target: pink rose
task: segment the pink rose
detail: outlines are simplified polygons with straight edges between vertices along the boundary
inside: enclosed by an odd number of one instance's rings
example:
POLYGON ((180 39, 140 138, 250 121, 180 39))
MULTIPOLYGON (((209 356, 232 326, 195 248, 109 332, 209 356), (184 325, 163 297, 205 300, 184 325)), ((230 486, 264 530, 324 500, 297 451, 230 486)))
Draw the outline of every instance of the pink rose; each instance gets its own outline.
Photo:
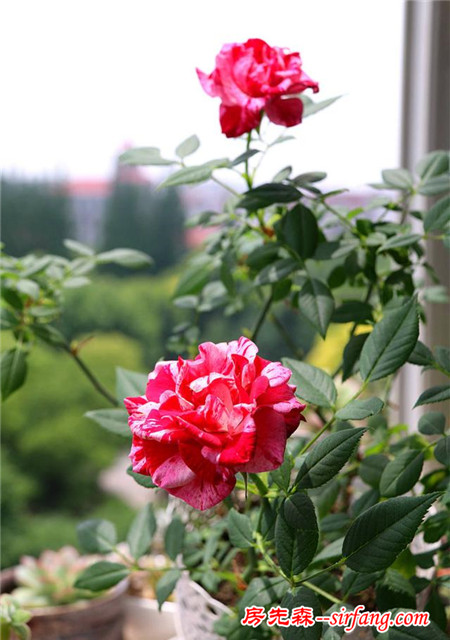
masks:
POLYGON ((216 58, 216 67, 209 76, 197 69, 197 73, 203 89, 212 97, 221 97, 220 120, 222 131, 227 137, 237 137, 259 126, 263 110, 272 122, 289 127, 299 124, 302 118, 303 102, 297 97, 286 97, 298 94, 311 87, 315 93, 319 90, 318 84, 310 78, 302 69, 302 62, 299 53, 289 53, 284 49, 270 46, 261 39, 250 39, 242 44, 225 44, 216 58))
POLYGON ((134 472, 151 476, 154 483, 196 508, 203 510, 214 506, 230 494, 234 487, 236 472, 259 472, 273 470, 283 463, 286 441, 303 419, 302 410, 306 407, 294 397, 295 386, 287 384, 292 373, 279 363, 266 360, 257 355, 258 350, 255 344, 242 336, 238 341, 216 344, 207 342, 199 345, 199 355, 193 360, 159 362, 149 376, 145 396, 125 399, 133 441, 130 455, 134 472))

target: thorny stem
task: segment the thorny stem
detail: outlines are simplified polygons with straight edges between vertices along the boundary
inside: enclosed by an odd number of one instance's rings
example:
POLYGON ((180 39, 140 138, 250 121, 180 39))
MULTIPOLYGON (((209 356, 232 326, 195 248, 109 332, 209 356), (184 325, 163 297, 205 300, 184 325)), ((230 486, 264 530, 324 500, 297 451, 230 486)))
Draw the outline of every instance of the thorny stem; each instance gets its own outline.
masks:
POLYGON ((268 297, 261 311, 254 328, 250 340, 255 341, 260 330, 268 313, 273 301, 273 290, 268 297))
POLYGON ((320 570, 304 579, 303 580, 295 581, 295 586, 299 585, 300 584, 306 584, 306 582, 322 574, 332 570, 341 566, 345 563, 346 559, 347 558, 342 558, 342 559, 325 568, 320 570))
POLYGON ((65 345, 64 348, 67 352, 74 360, 97 391, 107 399, 109 403, 116 407, 118 406, 118 402, 114 396, 107 390, 95 376, 75 351, 69 345, 65 345))
POLYGON ((320 199, 320 201, 327 210, 338 218, 342 224, 343 224, 353 231, 354 227, 349 220, 333 207, 327 203, 325 199, 320 199))
MULTIPOLYGON (((335 418, 335 412, 332 416, 320 430, 301 450, 298 455, 300 456, 304 454, 332 424, 335 418)), ((347 404, 348 404, 357 398, 361 395, 368 385, 368 381, 365 381, 360 388, 352 397, 347 404)))
POLYGON ((339 599, 312 583, 308 581, 302 581, 302 584, 306 586, 308 588, 314 591, 318 594, 332 602, 336 604, 340 604, 342 602, 339 599))
POLYGON ((335 417, 334 414, 333 415, 324 425, 320 430, 302 449, 299 453, 298 456, 300 456, 304 454, 320 437, 331 425, 333 422, 335 417))
MULTIPOLYGON (((374 283, 370 283, 369 287, 368 288, 367 293, 363 302, 368 303, 372 294, 374 286, 374 283)), ((357 328, 360 323, 356 321, 353 325, 349 335, 349 339, 351 339, 355 333, 355 332, 357 328)), ((335 370, 331 373, 331 377, 334 378, 340 371, 343 366, 343 362, 341 362, 335 370)))
POLYGON ((258 533, 256 533, 256 547, 260 552, 267 563, 276 574, 288 581, 289 581, 287 577, 281 569, 272 559, 267 552, 264 546, 262 536, 258 533))
POLYGON ((211 180, 231 193, 235 196, 237 197, 241 197, 241 194, 237 191, 219 179, 212 175, 211 180))
MULTIPOLYGON (((253 183, 253 176, 250 176, 249 171, 249 158, 246 158, 245 163, 245 168, 244 179, 245 179, 249 189, 252 189, 253 183)), ((248 152, 250 148, 252 137, 252 133, 251 131, 247 133, 247 138, 246 151, 248 152)))

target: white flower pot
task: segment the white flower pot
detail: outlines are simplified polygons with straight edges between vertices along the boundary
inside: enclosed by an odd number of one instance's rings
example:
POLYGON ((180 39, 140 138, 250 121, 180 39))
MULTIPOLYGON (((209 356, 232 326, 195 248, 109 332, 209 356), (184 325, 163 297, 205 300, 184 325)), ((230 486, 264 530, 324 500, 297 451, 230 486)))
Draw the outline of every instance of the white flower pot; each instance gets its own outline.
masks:
POLYGON ((211 597, 204 589, 190 579, 187 575, 183 575, 177 584, 176 591, 176 626, 178 634, 182 640, 223 640, 213 630, 214 623, 225 613, 231 613, 230 609, 220 602, 211 597))
POLYGON ((123 640, 178 640, 175 618, 176 604, 172 602, 167 602, 163 604, 161 612, 158 609, 158 605, 157 601, 152 599, 133 596, 127 596, 125 604, 125 620, 123 640))

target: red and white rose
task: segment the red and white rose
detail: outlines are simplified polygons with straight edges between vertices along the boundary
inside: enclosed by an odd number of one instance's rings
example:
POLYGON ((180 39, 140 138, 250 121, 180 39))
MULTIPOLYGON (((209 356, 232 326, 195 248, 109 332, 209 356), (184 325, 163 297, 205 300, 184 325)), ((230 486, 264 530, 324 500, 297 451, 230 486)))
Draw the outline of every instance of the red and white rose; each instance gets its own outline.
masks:
POLYGON ((224 45, 216 58, 216 66, 212 73, 208 75, 197 69, 197 73, 203 89, 211 96, 221 98, 220 119, 222 131, 227 137, 237 137, 258 127, 264 111, 272 122, 288 127, 300 124, 304 105, 297 95, 310 87, 316 93, 320 87, 302 70, 302 63, 299 52, 291 53, 285 49, 270 46, 261 39, 250 39, 246 42, 241 44, 236 43, 224 45))
POLYGON ((199 345, 199 354, 194 360, 159 362, 149 376, 145 396, 125 399, 133 440, 130 456, 134 472, 151 475, 154 483, 196 508, 203 510, 212 507, 228 496, 235 486, 237 472, 261 472, 275 469, 283 462, 286 440, 295 430, 303 418, 302 412, 305 407, 294 395, 295 387, 287 383, 292 373, 279 363, 266 360, 257 355, 258 347, 247 338, 242 337, 237 341, 215 344, 208 342, 199 345))

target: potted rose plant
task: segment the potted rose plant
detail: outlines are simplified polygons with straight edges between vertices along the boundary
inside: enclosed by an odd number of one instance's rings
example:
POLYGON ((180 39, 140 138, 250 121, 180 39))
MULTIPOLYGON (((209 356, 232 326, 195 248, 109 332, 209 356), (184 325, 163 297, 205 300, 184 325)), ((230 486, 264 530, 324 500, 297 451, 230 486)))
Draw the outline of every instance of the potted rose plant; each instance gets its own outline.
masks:
MULTIPOLYGON (((256 184, 257 169, 269 150, 290 138, 283 133, 271 138, 265 128, 267 121, 290 128, 335 101, 314 102, 302 93, 319 85, 305 74, 299 55, 255 39, 222 47, 211 75, 197 71, 202 86, 209 95, 220 98, 220 124, 226 137, 244 137, 245 147, 239 156, 193 165, 187 160, 200 146, 196 135, 186 139, 168 159, 155 147, 132 149, 121 156, 123 164, 176 166, 162 184, 170 187, 214 180, 231 193, 224 211, 207 211, 190 223, 214 228, 203 252, 193 257, 178 283, 174 303, 191 310, 192 320, 176 330, 170 345, 192 356, 158 364, 147 378, 128 372, 136 391, 125 399, 132 434, 131 473, 140 483, 164 489, 178 501, 180 516, 175 518, 166 537, 166 550, 174 565, 160 579, 155 589, 161 604, 186 572, 229 605, 213 628, 198 612, 181 614, 185 638, 336 638, 356 629, 390 638, 445 638, 448 573, 449 437, 445 435, 446 416, 432 406, 450 399, 448 345, 425 344, 419 339, 420 325, 426 323, 427 304, 444 300, 443 290, 427 258, 425 241, 450 243, 449 154, 435 150, 419 161, 413 171, 393 168, 382 172, 381 195, 357 208, 345 208, 336 199, 341 191, 326 192, 319 187, 326 174, 316 171, 293 176, 290 165, 280 170, 269 183, 256 184), (280 307, 300 315, 326 343, 329 327, 338 323, 347 329, 335 366, 318 367, 306 362, 294 336, 280 320, 280 307), (426 411, 410 429, 396 420, 392 392, 394 380, 406 363, 441 373, 443 381, 404 401, 426 411), (229 343, 199 343, 198 315, 218 308, 232 314, 249 305, 259 306, 253 329, 229 343), (272 323, 286 341, 282 362, 271 362, 258 353, 256 343, 265 323, 272 323), (243 190, 220 174, 239 174, 243 190), (424 205, 416 200, 417 194, 434 199, 424 205), (426 284, 423 274, 427 272, 434 286, 426 284)), ((89 415, 107 429, 124 414, 119 409, 89 415)), ((109 573, 112 568, 106 564, 87 571, 78 584, 93 589, 92 571, 109 573)))
MULTIPOLYGON (((426 255, 425 241, 449 243, 449 155, 435 150, 419 161, 413 171, 392 168, 383 172, 379 196, 357 208, 344 207, 336 198, 342 191, 328 192, 319 186, 326 174, 318 171, 294 175, 290 166, 283 167, 269 183, 257 183, 257 168, 273 146, 288 142, 285 134, 270 136, 266 121, 291 128, 335 101, 313 102, 303 91, 318 92, 318 84, 304 73, 299 55, 255 40, 223 47, 212 74, 197 73, 205 92, 220 99, 221 129, 228 138, 244 136, 245 147, 239 156, 192 165, 189 159, 200 144, 192 135, 167 159, 154 147, 129 150, 122 157, 122 163, 176 167, 162 185, 188 185, 212 180, 227 189, 231 196, 223 211, 207 211, 189 223, 214 228, 203 252, 192 257, 178 284, 174 301, 191 315, 186 324, 175 328, 170 347, 189 356, 157 365, 149 376, 120 370, 119 402, 126 398, 130 426, 123 408, 90 412, 90 417, 109 430, 133 437, 130 474, 143 485, 172 493, 178 513, 165 534, 165 552, 172 561, 154 587, 161 605, 187 573, 217 598, 207 607, 225 612, 213 629, 206 620, 181 615, 185 637, 265 638, 274 636, 337 639, 348 629, 372 630, 389 638, 444 638, 448 571, 449 439, 440 403, 449 399, 449 346, 419 341, 420 324, 426 324, 427 305, 445 298, 426 255), (404 400, 427 411, 409 428, 397 422, 392 391, 394 380, 406 363, 437 372, 444 378, 416 397, 404 400), (346 336, 319 368, 307 361, 295 337, 281 319, 280 309, 302 317, 329 346, 330 327, 341 325, 346 336), (200 344, 199 315, 218 308, 231 315, 246 307, 255 308, 255 326, 229 342, 200 344), (286 349, 273 363, 258 353, 258 337, 269 323, 286 341, 286 349), (425 204, 416 195, 434 198, 425 204)), ((26 356, 36 336, 67 351, 97 388, 115 406, 117 401, 84 366, 77 345, 68 345, 52 324, 60 309, 60 288, 85 284, 84 275, 100 260, 134 260, 128 253, 96 256, 88 247, 71 242, 76 259, 6 258, 3 317, 18 343, 4 355, 2 388, 5 395, 17 390, 26 375, 26 356)), ((133 528, 137 549, 132 556, 105 558, 86 570, 75 586, 96 591, 145 568, 140 559, 150 548, 151 515, 145 510, 133 528)), ((103 534, 109 524, 84 525, 97 552, 112 552, 103 534)))

